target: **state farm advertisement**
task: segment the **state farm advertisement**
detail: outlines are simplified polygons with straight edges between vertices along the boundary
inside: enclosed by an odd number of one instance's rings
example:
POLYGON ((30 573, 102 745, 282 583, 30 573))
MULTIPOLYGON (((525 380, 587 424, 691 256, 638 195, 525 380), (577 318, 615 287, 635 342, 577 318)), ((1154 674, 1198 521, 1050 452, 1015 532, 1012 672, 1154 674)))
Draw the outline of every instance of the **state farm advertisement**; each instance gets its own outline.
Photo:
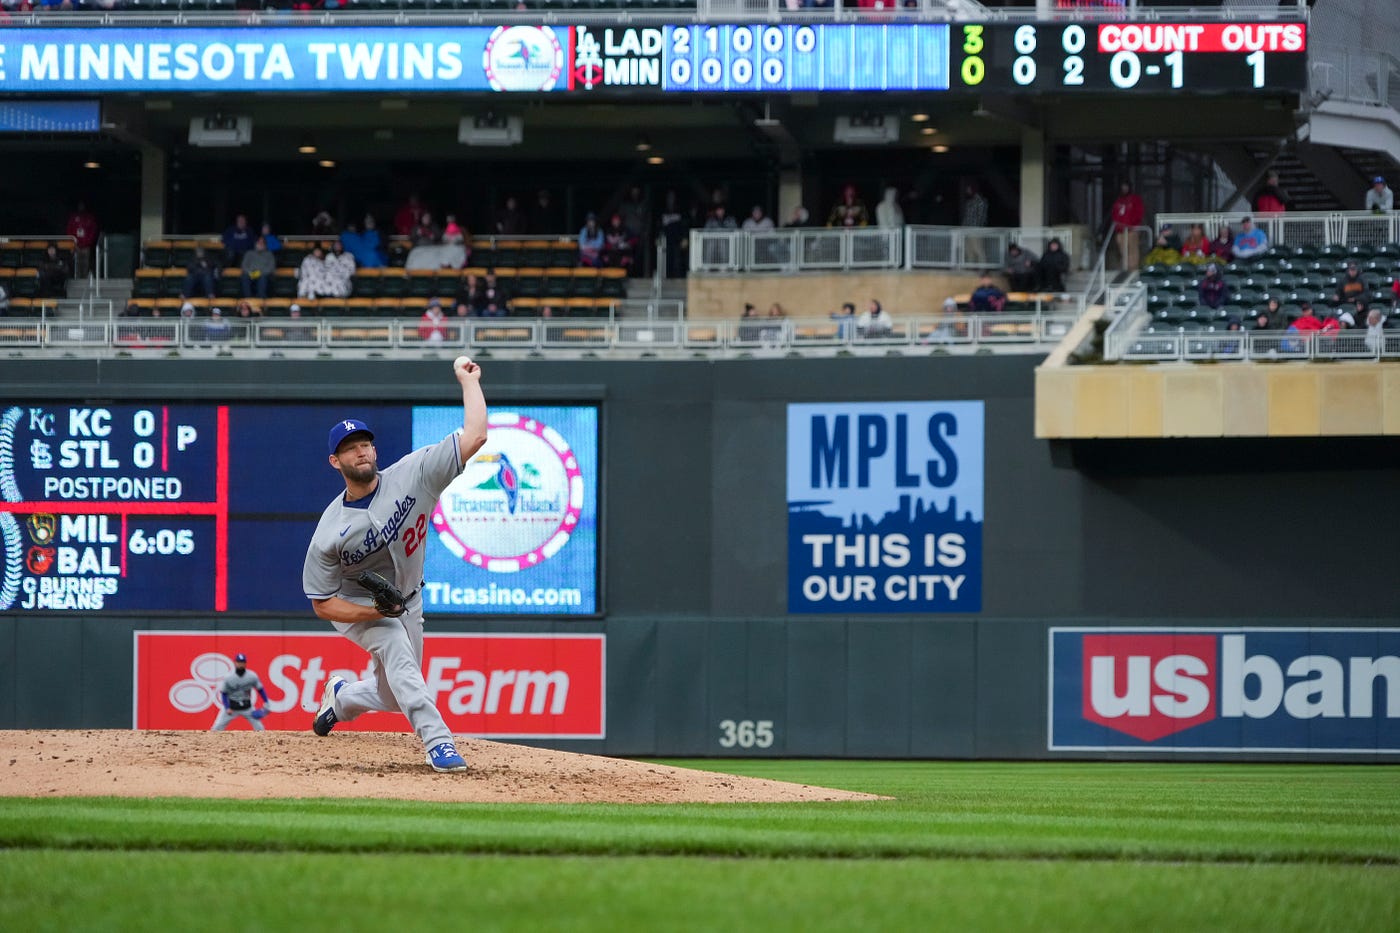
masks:
MULTIPOLYGON (((605 635, 428 634, 424 641, 423 676, 453 734, 491 738, 603 739, 605 732, 605 635)), ((222 683, 235 671, 234 656, 244 653, 248 672, 257 675, 268 695, 266 729, 309 732, 326 680, 336 674, 353 681, 374 677, 371 658, 365 651, 337 633, 201 632, 135 632, 133 722, 137 729, 206 730, 212 726, 218 713, 222 683)), ((409 731, 408 719, 397 713, 367 713, 350 723, 338 723, 336 731, 409 731)), ((229 729, 248 729, 248 721, 239 717, 229 729)))

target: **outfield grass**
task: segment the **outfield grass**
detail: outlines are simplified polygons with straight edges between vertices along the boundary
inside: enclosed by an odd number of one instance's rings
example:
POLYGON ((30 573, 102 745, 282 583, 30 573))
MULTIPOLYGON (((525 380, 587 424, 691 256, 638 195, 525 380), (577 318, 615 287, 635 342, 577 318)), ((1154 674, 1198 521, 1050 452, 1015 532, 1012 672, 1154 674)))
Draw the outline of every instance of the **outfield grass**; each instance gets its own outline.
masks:
POLYGON ((648 806, 452 805, 360 801, 38 800, 0 798, 0 929, 187 929, 229 918, 261 930, 381 929, 390 916, 394 930, 441 929, 443 911, 475 929, 1061 929, 1118 928, 1400 930, 1400 767, 1325 766, 758 761, 670 762, 895 796, 873 803, 648 806))

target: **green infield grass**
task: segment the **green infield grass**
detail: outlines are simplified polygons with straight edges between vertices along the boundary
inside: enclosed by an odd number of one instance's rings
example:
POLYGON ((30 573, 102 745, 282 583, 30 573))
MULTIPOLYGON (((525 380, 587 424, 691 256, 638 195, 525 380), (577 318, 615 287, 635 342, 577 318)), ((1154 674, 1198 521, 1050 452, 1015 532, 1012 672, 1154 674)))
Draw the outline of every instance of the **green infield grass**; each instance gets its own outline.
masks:
POLYGON ((1400 930, 1400 768, 1385 766, 770 761, 748 760, 668 763, 882 794, 894 800, 854 803, 751 805, 449 805, 351 800, 251 801, 0 798, 0 930, 180 930, 233 922, 259 930, 440 930, 446 917, 470 929, 741 929, 790 930, 981 929, 1400 930))

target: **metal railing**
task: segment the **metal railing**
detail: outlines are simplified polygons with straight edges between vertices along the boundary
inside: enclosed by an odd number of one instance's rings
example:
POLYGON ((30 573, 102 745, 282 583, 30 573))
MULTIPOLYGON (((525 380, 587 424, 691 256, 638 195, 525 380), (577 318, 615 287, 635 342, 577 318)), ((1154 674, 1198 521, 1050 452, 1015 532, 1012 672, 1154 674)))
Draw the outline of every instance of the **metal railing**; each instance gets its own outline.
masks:
POLYGON ((94 355, 212 355, 358 352, 519 351, 527 354, 570 353, 654 353, 658 351, 714 351, 723 353, 836 351, 863 352, 930 352, 996 347, 1043 351, 1063 337, 1077 318, 1074 312, 1047 311, 1039 313, 958 314, 899 320, 881 331, 862 331, 854 319, 773 319, 710 321, 650 319, 517 319, 449 321, 431 325, 416 319, 363 318, 238 320, 118 318, 114 320, 12 319, 0 320, 0 350, 82 352, 94 355))
POLYGON ((1385 52, 1365 52, 1348 49, 1313 45, 1309 50, 1310 83, 1312 92, 1321 99, 1382 107, 1400 105, 1400 60, 1385 52))
MULTIPOLYGON (((1400 241, 1400 212, 1383 213, 1355 212, 1293 212, 1278 214, 1250 214, 1254 224, 1265 232, 1271 246, 1377 246, 1400 241)), ((1208 238, 1213 237, 1220 227, 1228 226, 1234 231, 1245 214, 1215 212, 1211 213, 1163 213, 1156 216, 1157 229, 1169 222, 1184 237, 1191 224, 1202 223, 1208 238)))
POLYGON ((1333 333, 1270 331, 1206 331, 1171 333, 1141 332, 1124 342, 1121 348, 1121 361, 1165 362, 1238 361, 1273 362, 1321 360, 1330 361, 1400 359, 1400 332, 1388 331, 1374 337, 1361 328, 1333 333))
POLYGON ((833 0, 820 6, 792 6, 791 0, 679 0, 671 7, 608 10, 529 8, 523 9, 464 10, 428 9, 424 0, 390 0, 371 12, 359 9, 308 11, 259 10, 222 12, 208 10, 206 0, 183 0, 188 9, 135 9, 13 12, 8 15, 8 25, 93 27, 98 26, 249 26, 453 25, 498 22, 574 23, 777 22, 818 22, 901 21, 924 22, 984 21, 1025 22, 1092 21, 1306 21, 1310 13, 1305 0, 1224 7, 1146 7, 1129 0, 1127 7, 1079 8, 1041 13, 1033 8, 990 8, 974 0, 889 0, 884 9, 859 6, 855 0, 833 0))
POLYGON ((779 273, 884 269, 993 269, 1003 266, 1008 245, 1016 242, 1042 255, 1047 242, 1057 237, 1069 257, 1074 257, 1074 235, 1071 227, 993 228, 912 225, 900 228, 797 228, 758 232, 700 229, 691 231, 690 272, 731 274, 745 271, 779 273))

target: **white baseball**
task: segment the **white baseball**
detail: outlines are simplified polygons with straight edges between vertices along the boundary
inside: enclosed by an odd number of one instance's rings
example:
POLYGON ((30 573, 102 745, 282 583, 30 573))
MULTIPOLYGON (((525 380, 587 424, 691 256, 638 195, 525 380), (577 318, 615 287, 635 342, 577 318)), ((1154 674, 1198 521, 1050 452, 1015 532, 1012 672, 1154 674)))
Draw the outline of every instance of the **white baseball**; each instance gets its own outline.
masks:
POLYGON ((472 361, 468 356, 464 355, 455 358, 453 365, 455 371, 459 372, 463 371, 472 365, 472 361))

